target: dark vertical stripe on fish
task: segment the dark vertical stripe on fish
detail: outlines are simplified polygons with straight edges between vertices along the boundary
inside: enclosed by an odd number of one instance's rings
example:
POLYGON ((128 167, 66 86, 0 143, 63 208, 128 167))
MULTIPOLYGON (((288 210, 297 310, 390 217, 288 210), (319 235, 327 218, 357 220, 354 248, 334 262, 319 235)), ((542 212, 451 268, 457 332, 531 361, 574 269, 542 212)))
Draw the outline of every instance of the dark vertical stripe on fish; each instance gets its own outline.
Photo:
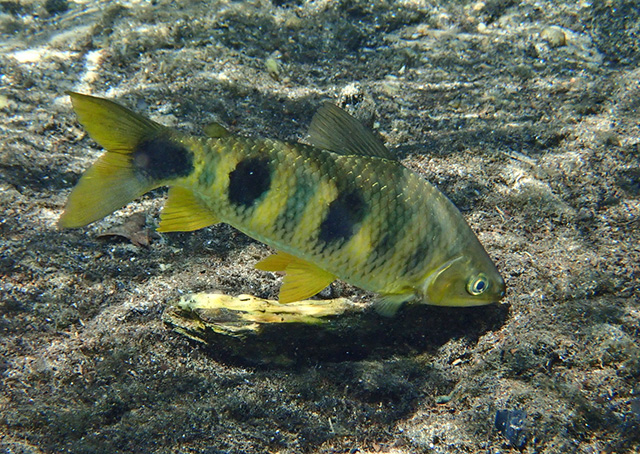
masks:
POLYGON ((426 261, 428 260, 429 253, 434 246, 433 243, 433 239, 439 236, 435 234, 430 234, 428 235, 424 235, 417 243, 415 250, 410 256, 405 264, 404 270, 407 275, 411 275, 417 270, 422 270, 426 261))
POLYGON ((301 175, 297 175, 296 178, 295 190, 291 196, 287 199, 284 210, 276 217, 274 224, 279 231, 287 232, 282 235, 289 241, 301 221, 305 213, 305 208, 313 197, 316 189, 316 185, 307 180, 301 175))
POLYGON ((386 222, 386 230, 379 229, 379 237, 374 240, 371 258, 373 260, 380 260, 392 254, 397 243, 403 240, 403 230, 408 226, 415 215, 420 215, 416 211, 409 208, 403 200, 397 200, 393 207, 387 215, 386 222))

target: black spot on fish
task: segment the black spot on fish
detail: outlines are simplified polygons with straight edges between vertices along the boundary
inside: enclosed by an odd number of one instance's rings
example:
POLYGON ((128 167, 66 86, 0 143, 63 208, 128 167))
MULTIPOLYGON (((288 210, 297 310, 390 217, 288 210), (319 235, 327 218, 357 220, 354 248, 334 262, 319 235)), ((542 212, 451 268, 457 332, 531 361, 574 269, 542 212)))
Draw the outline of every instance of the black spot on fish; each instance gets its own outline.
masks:
POLYGON ((186 147, 165 137, 156 137, 140 142, 132 154, 132 161, 136 172, 145 178, 152 180, 161 180, 172 179, 189 175, 193 170, 193 155, 186 147))
POLYGON ((232 204, 247 207, 252 206, 269 188, 271 184, 271 171, 268 160, 263 158, 248 158, 238 163, 236 167, 229 175, 229 181, 228 194, 229 200, 232 204))
POLYGON ((320 226, 320 230, 318 240, 323 243, 328 244, 342 243, 348 241, 356 232, 355 227, 364 219, 367 210, 367 206, 361 194, 355 190, 345 192, 341 192, 335 200, 330 204, 326 215, 320 226))

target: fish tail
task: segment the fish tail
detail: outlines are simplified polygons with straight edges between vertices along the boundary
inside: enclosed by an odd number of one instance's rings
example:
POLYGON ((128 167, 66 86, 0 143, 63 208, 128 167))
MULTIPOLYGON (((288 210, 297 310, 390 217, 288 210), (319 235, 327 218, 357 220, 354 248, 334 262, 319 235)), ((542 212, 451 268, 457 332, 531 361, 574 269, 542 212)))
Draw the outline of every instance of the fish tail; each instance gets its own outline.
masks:
POLYGON ((65 209, 58 222, 60 228, 73 228, 80 227, 95 221, 115 211, 148 191, 189 170, 191 155, 179 141, 173 139, 170 129, 143 117, 109 100, 68 91, 75 111, 80 122, 92 138, 107 150, 85 173, 70 194, 65 209))

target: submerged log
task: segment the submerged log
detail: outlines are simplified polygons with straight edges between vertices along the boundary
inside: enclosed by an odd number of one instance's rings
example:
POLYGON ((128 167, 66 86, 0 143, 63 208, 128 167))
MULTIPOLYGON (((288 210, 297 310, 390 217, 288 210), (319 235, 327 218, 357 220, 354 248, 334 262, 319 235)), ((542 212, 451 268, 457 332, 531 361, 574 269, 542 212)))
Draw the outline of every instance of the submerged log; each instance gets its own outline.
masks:
MULTIPOLYGON (((359 311, 363 310, 346 298, 339 298, 327 300, 308 300, 282 304, 274 300, 263 299, 250 295, 243 294, 236 296, 214 293, 210 294, 201 293, 184 296, 176 306, 169 308, 164 314, 164 321, 170 325, 177 331, 197 341, 208 344, 219 335, 223 335, 243 338, 250 334, 259 335, 269 324, 298 323, 310 325, 327 324, 333 317, 341 315, 348 311, 359 311)), ((325 329, 331 329, 330 323, 325 329)))

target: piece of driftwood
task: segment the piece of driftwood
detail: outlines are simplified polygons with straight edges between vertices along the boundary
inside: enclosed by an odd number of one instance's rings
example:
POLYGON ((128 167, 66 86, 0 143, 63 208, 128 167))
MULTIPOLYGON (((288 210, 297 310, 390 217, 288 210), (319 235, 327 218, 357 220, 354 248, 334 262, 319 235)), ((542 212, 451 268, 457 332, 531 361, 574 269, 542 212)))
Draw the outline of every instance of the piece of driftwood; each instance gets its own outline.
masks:
POLYGON ((183 297, 176 306, 169 308, 164 315, 164 321, 170 325, 177 331, 197 341, 209 344, 212 336, 223 335, 243 338, 250 334, 259 335, 268 324, 295 323, 310 325, 327 324, 333 317, 341 315, 347 311, 362 310, 345 297, 327 300, 308 300, 285 304, 281 304, 274 300, 263 299, 250 295, 243 294, 236 296, 214 293, 210 294, 200 293, 183 297))

